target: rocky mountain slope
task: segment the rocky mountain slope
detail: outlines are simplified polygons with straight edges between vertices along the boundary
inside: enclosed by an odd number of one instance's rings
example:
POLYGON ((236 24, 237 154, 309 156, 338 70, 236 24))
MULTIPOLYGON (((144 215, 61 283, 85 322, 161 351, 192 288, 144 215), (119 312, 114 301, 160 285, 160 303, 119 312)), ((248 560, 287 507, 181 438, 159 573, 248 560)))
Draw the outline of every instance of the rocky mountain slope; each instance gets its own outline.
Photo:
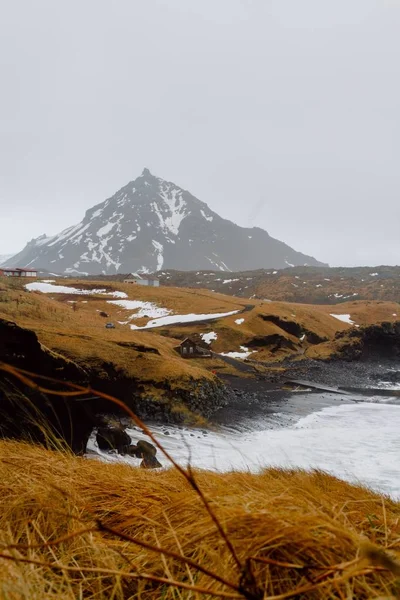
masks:
POLYGON ((317 260, 294 250, 284 243, 273 238, 264 230, 257 228, 244 228, 220 217, 205 204, 175 184, 152 175, 148 169, 144 169, 143 173, 134 181, 127 184, 112 197, 88 210, 81 222, 52 237, 44 235, 29 242, 23 250, 7 262, 7 266, 26 266, 48 270, 49 272, 78 275, 126 273, 131 272, 154 272, 162 269, 235 271, 259 268, 280 268, 299 265, 322 265, 317 260))

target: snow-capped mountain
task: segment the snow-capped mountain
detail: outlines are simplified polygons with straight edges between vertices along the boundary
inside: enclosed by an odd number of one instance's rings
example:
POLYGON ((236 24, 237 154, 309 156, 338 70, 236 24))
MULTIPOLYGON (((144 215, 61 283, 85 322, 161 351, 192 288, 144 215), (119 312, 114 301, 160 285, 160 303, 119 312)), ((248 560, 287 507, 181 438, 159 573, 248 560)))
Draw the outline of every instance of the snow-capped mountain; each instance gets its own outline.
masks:
POLYGON ((129 183, 110 198, 88 210, 81 222, 52 237, 42 236, 30 241, 24 249, 5 264, 45 269, 49 271, 72 275, 152 272, 162 269, 238 271, 261 268, 282 268, 300 265, 322 265, 317 260, 295 251, 285 244, 269 236, 267 232, 259 228, 243 228, 219 216, 204 203, 176 185, 153 175, 145 168, 143 172, 135 181, 129 183))

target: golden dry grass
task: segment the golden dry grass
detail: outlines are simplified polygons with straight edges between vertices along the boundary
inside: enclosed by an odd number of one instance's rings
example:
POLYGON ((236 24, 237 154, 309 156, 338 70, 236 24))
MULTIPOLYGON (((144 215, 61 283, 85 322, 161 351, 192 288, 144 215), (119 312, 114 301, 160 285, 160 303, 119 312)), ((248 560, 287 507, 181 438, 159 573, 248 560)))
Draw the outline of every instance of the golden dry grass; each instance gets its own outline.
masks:
POLYGON ((114 599, 198 599, 218 596, 256 599, 313 598, 331 599, 398 598, 397 565, 386 552, 400 552, 400 504, 360 487, 352 486, 325 474, 271 469, 258 474, 194 472, 194 476, 233 546, 239 566, 211 520, 199 497, 176 470, 151 472, 121 464, 106 464, 21 443, 1 441, 0 449, 0 597, 12 600, 61 598, 114 599))
MULTIPOLYGON (((362 300, 381 301, 391 301, 399 299, 400 285, 397 270, 383 267, 378 269, 380 273, 380 277, 371 277, 371 272, 361 273, 351 275, 351 271, 346 269, 347 273, 340 273, 335 269, 326 270, 322 272, 312 269, 305 269, 303 273, 299 273, 297 269, 281 271, 277 276, 264 276, 254 284, 251 283, 247 290, 247 294, 267 298, 276 301, 282 300, 286 302, 302 302, 324 304, 331 301, 340 309, 342 300, 354 297, 362 300), (382 278, 383 270, 387 273, 382 278)), ((231 277, 238 277, 233 273, 231 277)))
MULTIPOLYGON (((298 338, 287 333, 273 323, 263 320, 263 316, 275 315, 286 321, 293 321, 331 341, 337 332, 349 329, 350 325, 332 317, 330 313, 343 314, 348 312, 358 325, 367 325, 387 320, 394 321, 400 313, 399 305, 392 302, 355 301, 337 306, 294 304, 286 302, 269 302, 231 297, 209 291, 167 287, 151 288, 113 282, 89 282, 62 280, 61 284, 89 289, 100 288, 127 292, 129 299, 153 302, 178 314, 197 313, 209 314, 243 309, 250 301, 254 309, 239 315, 234 315, 209 323, 194 323, 188 326, 175 325, 142 331, 131 331, 128 325, 120 325, 134 312, 109 303, 110 298, 96 295, 82 296, 55 294, 28 293, 21 282, 4 279, 0 283, 0 317, 16 321, 20 325, 32 329, 45 346, 78 362, 81 366, 102 371, 104 363, 111 365, 121 375, 138 379, 147 387, 153 382, 171 382, 172 386, 194 379, 208 378, 213 370, 235 373, 235 369, 219 360, 183 361, 174 349, 182 338, 195 333, 217 332, 217 339, 211 346, 215 352, 237 351, 255 338, 277 334, 289 340, 298 347, 298 356, 309 355, 318 358, 328 358, 333 351, 330 344, 308 349, 306 344, 300 345, 298 338), (143 353, 131 347, 121 347, 120 343, 134 343, 156 349, 160 354, 143 353), (109 320, 116 324, 116 330, 105 330, 104 323, 109 320), (99 311, 106 311, 110 317, 106 319, 99 316, 99 311), (235 323, 239 316, 245 320, 241 324, 235 323)), ((276 353, 264 346, 250 358, 260 360, 281 360, 294 352, 285 348, 276 353)), ((138 325, 145 325, 147 318, 131 321, 138 325)))

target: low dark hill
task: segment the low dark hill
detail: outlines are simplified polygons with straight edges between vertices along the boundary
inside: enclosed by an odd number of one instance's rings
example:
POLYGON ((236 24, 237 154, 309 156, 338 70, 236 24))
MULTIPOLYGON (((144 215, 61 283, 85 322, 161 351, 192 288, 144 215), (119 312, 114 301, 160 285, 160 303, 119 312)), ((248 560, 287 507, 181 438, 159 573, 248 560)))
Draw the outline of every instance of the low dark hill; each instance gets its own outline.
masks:
POLYGON ((216 271, 183 271, 165 270, 157 273, 162 285, 181 287, 204 288, 239 297, 244 297, 310 304, 338 304, 355 300, 400 301, 400 266, 382 266, 377 267, 332 268, 326 267, 297 267, 280 270, 265 269, 227 273, 216 271))

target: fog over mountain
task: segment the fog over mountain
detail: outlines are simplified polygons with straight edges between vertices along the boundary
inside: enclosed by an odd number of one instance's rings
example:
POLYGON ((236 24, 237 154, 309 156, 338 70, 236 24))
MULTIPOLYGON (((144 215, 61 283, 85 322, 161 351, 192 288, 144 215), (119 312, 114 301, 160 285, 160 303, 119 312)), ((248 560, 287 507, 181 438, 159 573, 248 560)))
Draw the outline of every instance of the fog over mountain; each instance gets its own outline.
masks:
POLYGON ((4 265, 13 255, 11 254, 7 254, 9 255, 0 255, 0 266, 4 265))
POLYGON ((0 30, 0 254, 15 253, 44 231, 52 235, 81 220, 85 210, 107 197, 146 166, 155 174, 177 183, 208 203, 217 214, 242 226, 265 228, 272 236, 336 266, 398 264, 400 260, 400 110, 400 80, 397 76, 400 51, 400 3, 388 0, 135 0, 35 0, 2 1, 0 30))
POLYGON ((105 274, 136 272, 154 272, 162 269, 197 270, 205 269, 227 271, 248 270, 258 268, 282 268, 301 265, 322 265, 317 260, 294 250, 284 243, 273 238, 265 231, 257 227, 249 228, 241 227, 215 213, 209 206, 175 184, 156 177, 146 167, 140 176, 122 188, 110 198, 88 210, 80 223, 69 227, 53 237, 41 236, 30 241, 21 252, 6 262, 8 266, 22 265, 70 275, 105 274))

